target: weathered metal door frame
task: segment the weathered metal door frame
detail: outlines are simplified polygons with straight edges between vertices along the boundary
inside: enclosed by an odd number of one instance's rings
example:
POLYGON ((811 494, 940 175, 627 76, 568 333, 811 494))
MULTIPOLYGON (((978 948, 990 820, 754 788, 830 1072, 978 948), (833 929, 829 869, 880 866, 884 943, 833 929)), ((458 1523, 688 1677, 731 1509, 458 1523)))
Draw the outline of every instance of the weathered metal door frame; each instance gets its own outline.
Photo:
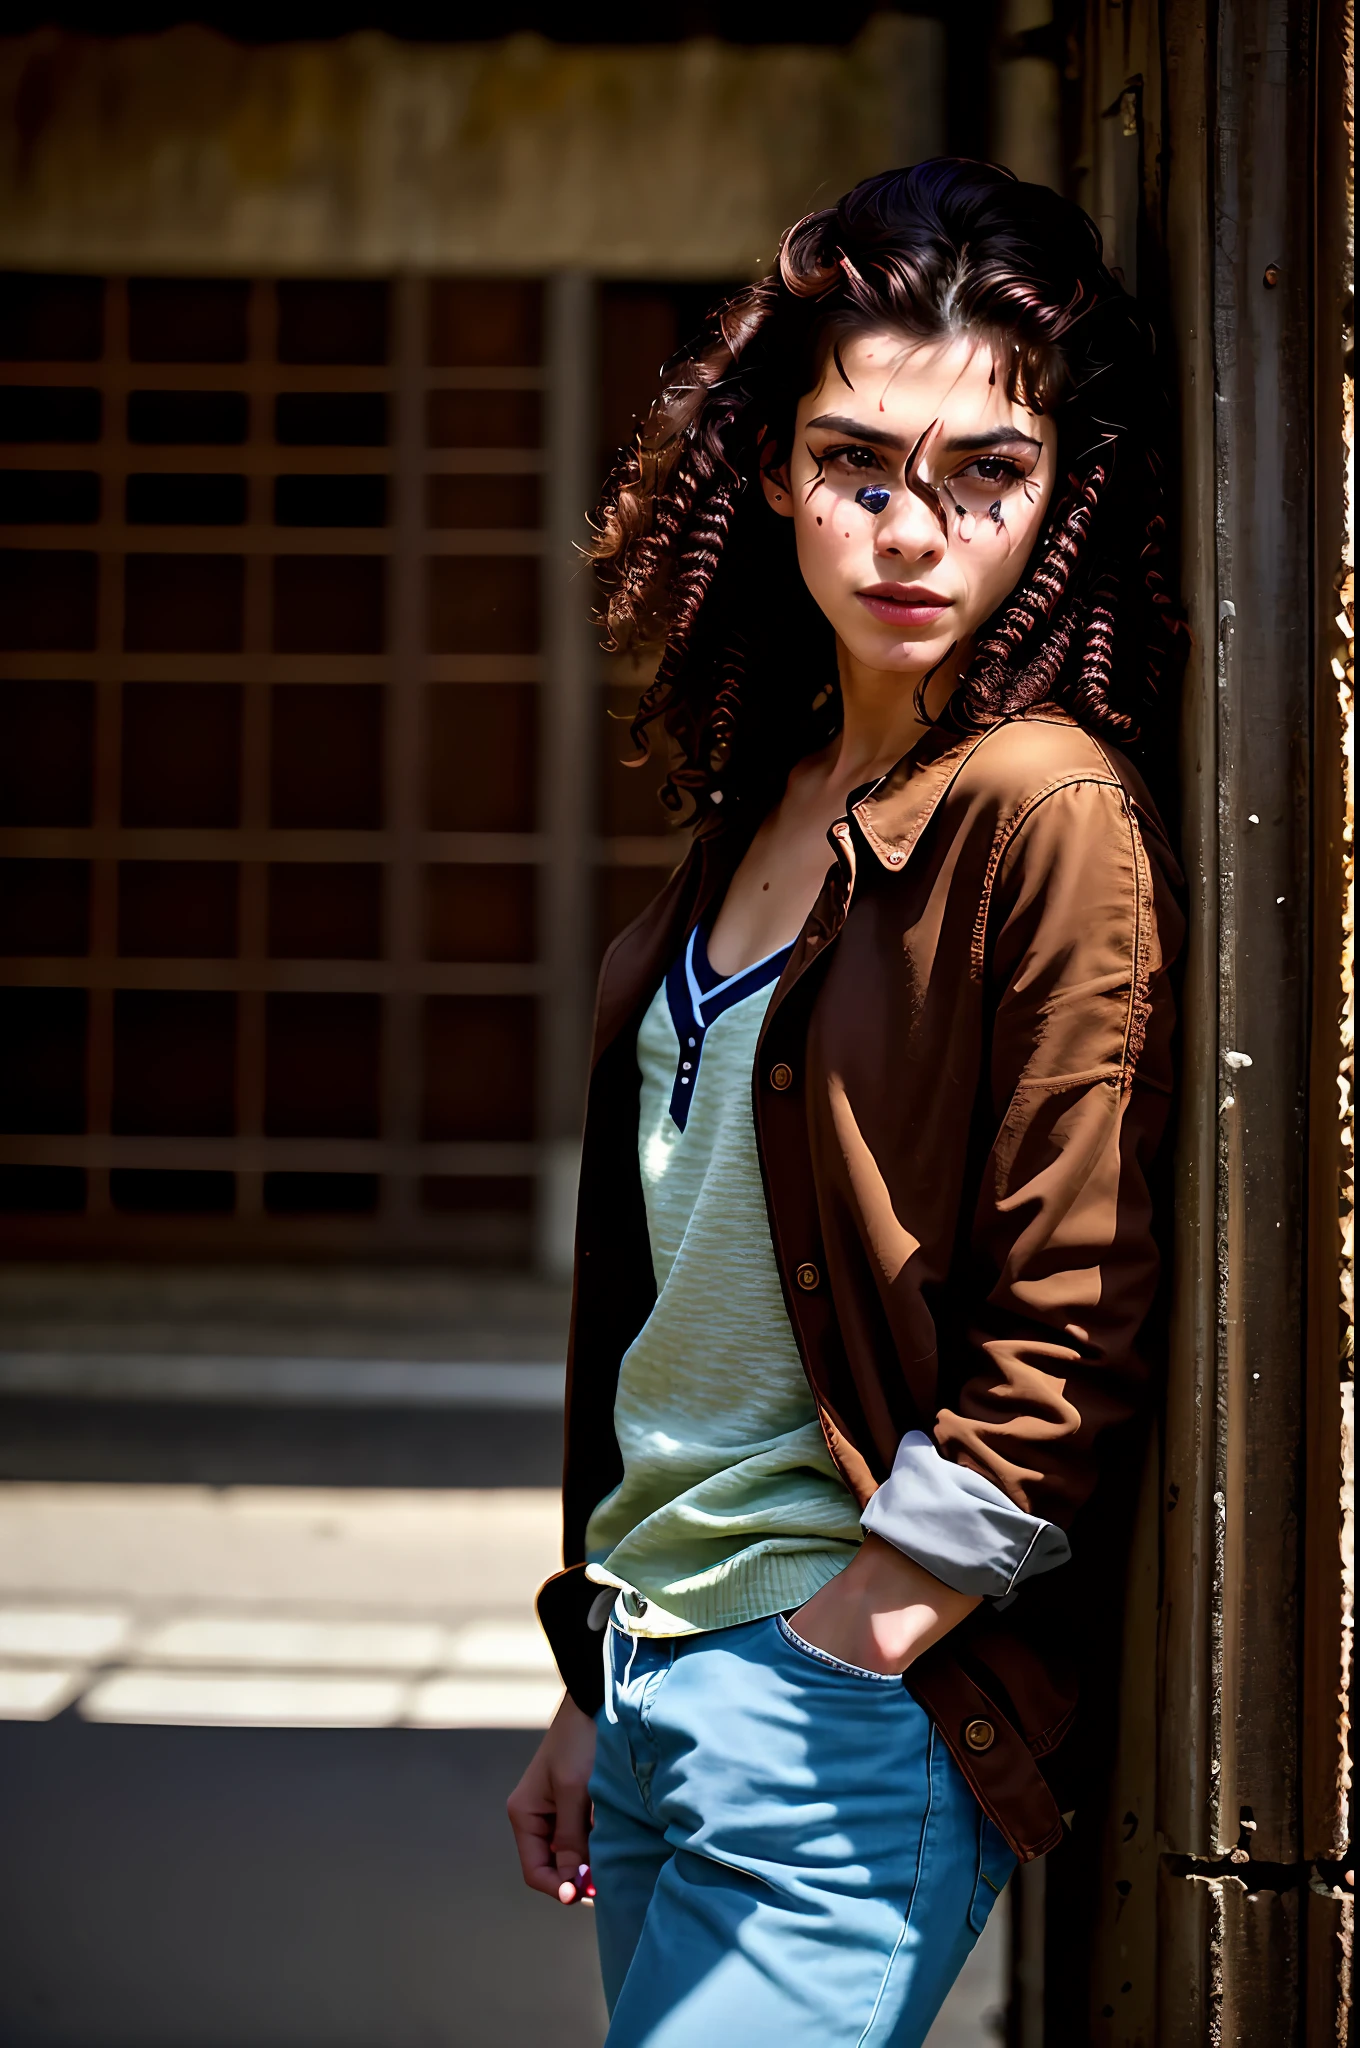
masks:
POLYGON ((1353 20, 1348 0, 1089 0, 1085 21, 1082 140, 1073 189, 1099 220, 1116 261, 1156 311, 1182 427, 1181 586, 1193 638, 1180 719, 1181 832, 1193 923, 1184 985, 1183 1086, 1176 1172, 1176 1262, 1166 1413, 1132 1559, 1119 1747, 1108 1806, 1080 1859, 1092 1882, 1088 1928, 1071 1925, 1074 1886, 1049 1884, 1044 2033, 1035 2034, 1033 1985, 1014 2007, 1020 2047, 1320 2044, 1345 2042, 1351 1905, 1337 1882, 1348 1839, 1349 1461, 1349 1156, 1337 1114, 1348 1115, 1349 622, 1341 604, 1349 502, 1346 472, 1353 20))

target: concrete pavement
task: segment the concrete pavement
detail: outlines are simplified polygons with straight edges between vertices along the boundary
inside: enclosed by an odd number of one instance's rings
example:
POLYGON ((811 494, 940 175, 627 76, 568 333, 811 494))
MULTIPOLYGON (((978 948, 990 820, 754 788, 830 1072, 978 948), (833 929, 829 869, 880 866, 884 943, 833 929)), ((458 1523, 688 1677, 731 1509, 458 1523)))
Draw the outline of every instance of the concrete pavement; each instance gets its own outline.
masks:
MULTIPOLYGON (((503 1804, 559 1694, 532 1612, 533 1589, 556 1562, 564 1292, 514 1277, 389 1272, 0 1268, 0 2039, 7 2048, 531 2048, 600 2048, 604 2026, 588 1911, 562 1911, 522 1888, 503 1804), (503 1377, 517 1405, 493 1404, 503 1377)), ((1004 1903, 930 2039, 930 2048, 985 2048, 1002 2001, 1004 1903)))

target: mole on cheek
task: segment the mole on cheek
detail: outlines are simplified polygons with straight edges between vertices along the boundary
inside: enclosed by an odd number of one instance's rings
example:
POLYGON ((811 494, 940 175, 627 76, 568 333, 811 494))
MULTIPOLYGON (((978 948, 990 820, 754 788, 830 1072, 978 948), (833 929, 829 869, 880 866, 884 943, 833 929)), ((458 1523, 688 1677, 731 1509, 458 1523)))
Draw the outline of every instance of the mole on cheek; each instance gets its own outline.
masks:
POLYGON ((823 520, 821 516, 817 516, 816 522, 819 527, 823 525, 823 520))

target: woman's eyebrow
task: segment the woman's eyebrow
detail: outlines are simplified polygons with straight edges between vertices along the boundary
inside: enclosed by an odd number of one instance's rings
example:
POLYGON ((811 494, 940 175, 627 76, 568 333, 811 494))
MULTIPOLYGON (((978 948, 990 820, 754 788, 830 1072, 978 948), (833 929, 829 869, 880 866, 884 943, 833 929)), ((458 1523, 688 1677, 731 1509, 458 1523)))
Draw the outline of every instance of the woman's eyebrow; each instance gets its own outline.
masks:
POLYGON ((999 447, 1021 445, 1042 452, 1042 442, 1014 428, 1001 428, 979 432, 971 435, 951 436, 944 445, 949 453, 966 453, 981 452, 999 447))
POLYGON ((847 416, 826 413, 807 422, 808 430, 823 429, 841 433, 872 444, 903 451, 908 445, 903 438, 882 429, 868 426, 847 416))
MULTIPOLYGON (((951 454, 978 453, 1002 447, 1022 446, 1042 453, 1042 442, 1016 428, 994 428, 967 435, 951 436, 943 445, 944 451, 951 454)), ((907 443, 905 439, 885 429, 869 426, 846 415, 825 414, 808 421, 808 430, 818 429, 836 432, 870 444, 896 450, 905 450, 907 443)))

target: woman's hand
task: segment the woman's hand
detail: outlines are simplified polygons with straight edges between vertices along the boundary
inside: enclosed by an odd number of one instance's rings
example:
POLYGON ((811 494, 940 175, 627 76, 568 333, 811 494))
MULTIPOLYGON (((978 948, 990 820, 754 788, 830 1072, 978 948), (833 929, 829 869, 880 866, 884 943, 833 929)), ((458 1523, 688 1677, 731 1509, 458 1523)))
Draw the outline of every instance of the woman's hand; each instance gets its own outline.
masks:
POLYGON ((868 1535, 847 1568, 817 1592, 792 1618, 792 1627, 806 1642, 845 1662, 887 1675, 898 1675, 981 1603, 977 1597, 959 1593, 875 1535, 868 1535))
POLYGON ((566 1695, 519 1784, 506 1802, 526 1885, 568 1904, 594 1895, 588 1872, 588 1842, 592 1817, 588 1786, 594 1760, 596 1733, 594 1722, 566 1695))

